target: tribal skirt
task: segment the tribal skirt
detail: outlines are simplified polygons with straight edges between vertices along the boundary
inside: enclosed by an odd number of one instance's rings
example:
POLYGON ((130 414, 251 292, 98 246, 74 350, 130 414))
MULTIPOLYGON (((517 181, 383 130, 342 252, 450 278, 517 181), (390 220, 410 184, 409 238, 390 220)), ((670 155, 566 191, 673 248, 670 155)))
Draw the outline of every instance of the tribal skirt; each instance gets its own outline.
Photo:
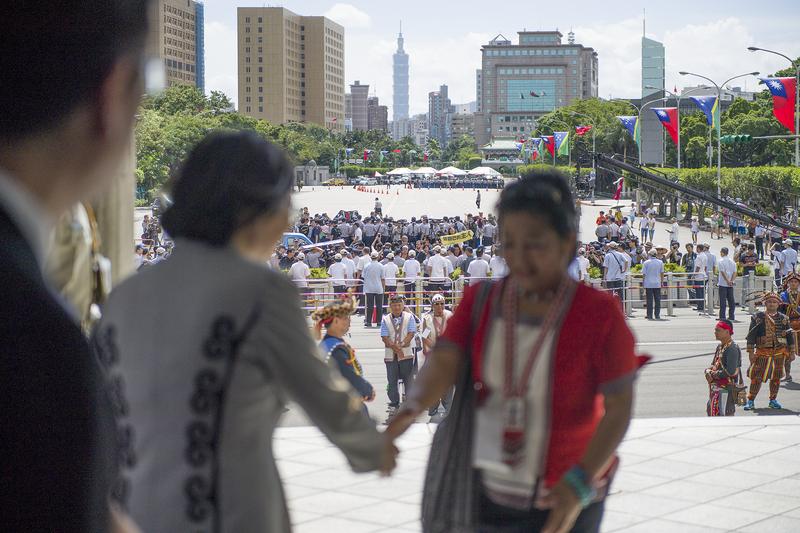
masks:
POLYGON ((752 380, 757 380, 763 382, 776 381, 780 381, 783 376, 784 368, 784 364, 785 356, 756 356, 755 361, 748 371, 748 377, 752 380))

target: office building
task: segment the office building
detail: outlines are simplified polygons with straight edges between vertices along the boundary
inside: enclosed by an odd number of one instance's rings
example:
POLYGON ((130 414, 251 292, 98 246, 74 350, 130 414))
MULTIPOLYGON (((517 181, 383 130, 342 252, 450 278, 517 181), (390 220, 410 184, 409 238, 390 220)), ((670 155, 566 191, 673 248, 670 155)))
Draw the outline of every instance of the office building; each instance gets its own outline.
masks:
POLYGON ((147 52, 150 57, 159 57, 164 63, 168 86, 181 85, 193 85, 204 91, 205 87, 204 72, 204 4, 191 0, 157 0, 150 3, 151 30, 147 43, 147 52))
POLYGON ((481 113, 482 83, 482 69, 476 69, 476 111, 474 112, 481 113))
POLYGON ((367 101, 367 130, 375 130, 388 131, 388 107, 384 105, 380 105, 378 97, 370 97, 367 101))
POLYGON ((451 134, 453 139, 456 139, 464 135, 474 137, 475 133, 475 113, 463 113, 457 112, 452 115, 451 128, 451 134))
POLYGON ((406 118, 403 119, 394 120, 390 123, 389 127, 391 136, 393 140, 398 141, 411 134, 409 127, 412 119, 406 118))
POLYGON ((453 113, 458 114, 469 114, 477 112, 477 103, 473 101, 474 102, 470 102, 463 104, 453 104, 453 113))
POLYGON ((346 96, 346 113, 345 118, 350 119, 353 131, 365 131, 369 129, 368 116, 369 85, 362 85, 357 79, 355 83, 350 85, 350 92, 346 96))
POLYGON ((479 101, 475 127, 476 140, 479 146, 485 144, 498 137, 514 137, 531 132, 538 117, 582 98, 596 97, 598 93, 598 57, 594 49, 575 43, 574 33, 570 32, 567 43, 562 42, 563 35, 558 31, 518 31, 518 43, 514 44, 500 34, 481 48, 482 58, 482 67, 476 77, 476 88, 480 89, 479 101))
POLYGON ((429 92, 428 125, 429 137, 438 141, 441 148, 446 147, 451 137, 452 115, 454 111, 453 107, 448 96, 448 89, 447 85, 442 85, 438 91, 429 92))
POLYGON ((318 16, 302 16, 280 7, 255 7, 251 8, 238 8, 238 79, 239 109, 243 114, 274 123, 305 122, 317 124, 336 131, 345 131, 344 65, 344 28, 326 17, 318 16))
POLYGON ((409 114, 409 56, 403 49, 404 41, 401 22, 400 32, 397 41, 397 50, 393 56, 393 121, 397 121, 408 118, 409 114))
MULTIPOLYGON (((641 102, 645 104, 664 97, 665 81, 665 48, 662 43, 642 36, 642 46, 641 50, 642 64, 641 76, 642 86, 642 97, 641 102)), ((663 102, 650 104, 643 114, 640 125, 641 139, 641 163, 663 165, 664 151, 664 140, 663 127, 654 112, 649 110, 653 107, 664 107, 663 102)))
POLYGON ((418 114, 409 119, 408 120, 408 136, 411 136, 416 145, 422 148, 426 147, 430 138, 428 124, 428 114, 418 114))

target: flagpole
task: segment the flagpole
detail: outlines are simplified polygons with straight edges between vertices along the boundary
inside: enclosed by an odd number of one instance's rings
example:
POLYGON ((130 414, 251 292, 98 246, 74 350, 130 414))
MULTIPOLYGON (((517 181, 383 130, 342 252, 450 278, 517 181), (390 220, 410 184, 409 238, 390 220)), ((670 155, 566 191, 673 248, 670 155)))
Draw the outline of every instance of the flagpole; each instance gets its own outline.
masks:
MULTIPOLYGON (((747 49, 752 52, 757 51, 761 51, 774 54, 784 58, 789 61, 791 65, 795 68, 796 87, 795 88, 795 134, 800 136, 800 62, 797 62, 786 55, 775 51, 752 46, 747 49)), ((800 166, 800 137, 795 137, 795 166, 800 166)))
MULTIPOLYGON (((590 124, 592 127, 592 150, 595 155, 596 153, 596 121, 592 116, 574 111, 569 111, 572 115, 585 117, 590 119, 590 124)), ((593 156, 592 163, 592 170, 596 172, 596 162, 593 156)))
MULTIPOLYGON (((609 100, 612 101, 616 101, 626 103, 633 107, 637 110, 637 121, 642 118, 641 113, 641 107, 637 106, 628 100, 623 99, 619 98, 609 100)), ((641 128, 640 131, 640 139, 639 144, 635 142, 635 136, 634 141, 637 145, 638 159, 638 164, 641 165, 641 128)))
POLYGON ((722 108, 721 100, 722 86, 724 86, 731 81, 738 78, 752 75, 757 76, 760 72, 752 72, 738 75, 730 78, 719 85, 708 77, 693 73, 684 71, 680 71, 679 75, 686 75, 698 77, 706 80, 712 83, 717 88, 717 99, 718 113, 719 117, 717 121, 717 192, 717 197, 721 199, 721 124, 722 108))

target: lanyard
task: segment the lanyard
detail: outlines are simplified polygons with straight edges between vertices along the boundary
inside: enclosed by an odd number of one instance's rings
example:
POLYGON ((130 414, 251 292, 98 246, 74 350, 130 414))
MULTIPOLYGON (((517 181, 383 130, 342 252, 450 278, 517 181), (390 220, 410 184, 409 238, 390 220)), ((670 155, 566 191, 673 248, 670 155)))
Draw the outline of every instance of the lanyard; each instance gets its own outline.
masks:
POLYGON ((517 340, 516 330, 519 302, 518 285, 513 278, 509 280, 503 303, 503 307, 505 322, 505 364, 504 397, 509 398, 523 398, 526 394, 533 369, 545 339, 565 308, 565 297, 568 283, 565 278, 560 284, 555 297, 548 312, 518 381, 514 384, 514 376, 517 340))

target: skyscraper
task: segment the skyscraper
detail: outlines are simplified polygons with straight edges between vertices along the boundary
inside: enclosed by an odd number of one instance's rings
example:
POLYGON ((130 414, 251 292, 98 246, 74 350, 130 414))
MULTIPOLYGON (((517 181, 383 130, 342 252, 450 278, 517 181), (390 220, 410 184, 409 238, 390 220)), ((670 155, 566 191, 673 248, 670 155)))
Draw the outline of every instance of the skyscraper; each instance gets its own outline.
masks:
POLYGON ((397 50, 393 56, 393 122, 409 118, 409 55, 403 50, 404 40, 402 33, 402 22, 397 40, 397 50))
MULTIPOLYGON (((657 41, 647 38, 643 34, 642 39, 642 105, 653 100, 664 97, 665 81, 665 48, 663 44, 657 41)), ((642 114, 640 127, 641 135, 641 162, 649 164, 663 164, 664 137, 663 128, 652 108, 661 106, 657 103, 649 105, 642 114)))
POLYGON ((448 95, 448 85, 441 85, 439 91, 429 92, 429 99, 428 123, 429 137, 432 139, 436 139, 443 150, 446 147, 450 140, 452 132, 452 117, 454 110, 448 95))
POLYGON ((352 129, 355 131, 365 131, 369 129, 368 114, 369 85, 360 84, 360 80, 356 80, 355 83, 350 85, 350 98, 351 102, 350 106, 352 123, 352 129))
POLYGON ((476 142, 480 147, 496 137, 514 137, 531 132, 538 117, 582 98, 596 97, 598 93, 598 57, 594 49, 574 43, 574 36, 570 35, 567 43, 562 43, 562 34, 558 31, 521 31, 516 45, 500 34, 482 48, 482 67, 476 79, 476 85, 481 91, 475 126, 476 142))
POLYGON ((164 63, 168 85, 192 85, 204 90, 204 41, 203 4, 192 0, 158 0, 150 3, 151 30, 147 42, 148 56, 160 58, 164 63))
POLYGON ((384 105, 380 105, 378 97, 369 97, 367 101, 367 130, 377 130, 388 131, 388 108, 384 105))
POLYGON ((238 88, 240 113, 275 123, 298 122, 314 123, 338 131, 344 131, 344 28, 326 17, 318 16, 301 16, 281 7, 238 8, 238 88))

